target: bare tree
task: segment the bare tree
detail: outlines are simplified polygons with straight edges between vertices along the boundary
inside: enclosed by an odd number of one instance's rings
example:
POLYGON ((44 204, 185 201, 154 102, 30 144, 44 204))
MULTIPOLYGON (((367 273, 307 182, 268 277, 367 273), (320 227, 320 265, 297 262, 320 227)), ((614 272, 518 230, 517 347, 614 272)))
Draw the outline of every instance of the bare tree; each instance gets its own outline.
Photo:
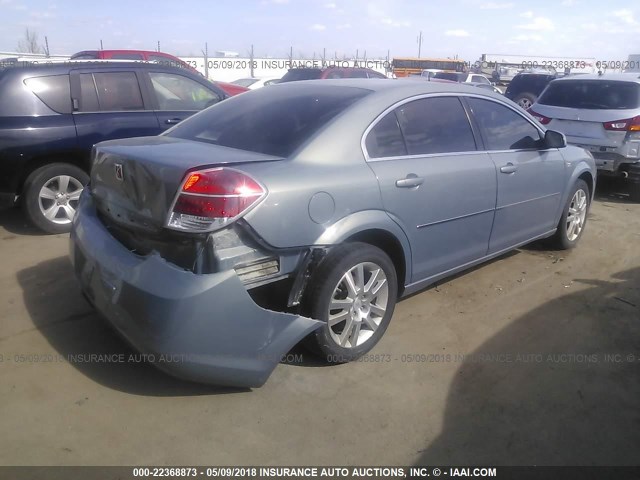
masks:
POLYGON ((28 27, 25 30, 24 38, 18 42, 18 52, 25 53, 34 53, 39 54, 45 51, 39 43, 38 34, 34 31, 30 31, 28 27))

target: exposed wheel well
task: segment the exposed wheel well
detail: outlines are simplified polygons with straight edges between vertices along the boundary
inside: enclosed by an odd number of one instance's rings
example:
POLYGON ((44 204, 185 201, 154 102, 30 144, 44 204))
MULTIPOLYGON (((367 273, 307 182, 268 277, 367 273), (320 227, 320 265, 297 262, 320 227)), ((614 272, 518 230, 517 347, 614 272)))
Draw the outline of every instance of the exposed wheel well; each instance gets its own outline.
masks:
POLYGON ((584 180, 587 185, 589 189, 589 200, 590 202, 594 192, 594 183, 592 175, 588 172, 583 172, 578 178, 584 180))
POLYGON ((353 242, 357 241, 367 243, 375 246, 381 249, 389 256, 395 267, 398 281, 398 295, 401 296, 403 292, 406 278, 406 259, 401 245, 397 238, 392 234, 384 230, 377 229, 360 232, 346 239, 346 242, 353 242))
POLYGON ((89 163, 88 158, 84 158, 80 155, 74 154, 63 155, 40 156, 30 159, 26 166, 23 168, 17 189, 17 193, 21 194, 25 182, 31 173, 43 166, 54 163, 67 163, 76 166, 89 174, 89 163))

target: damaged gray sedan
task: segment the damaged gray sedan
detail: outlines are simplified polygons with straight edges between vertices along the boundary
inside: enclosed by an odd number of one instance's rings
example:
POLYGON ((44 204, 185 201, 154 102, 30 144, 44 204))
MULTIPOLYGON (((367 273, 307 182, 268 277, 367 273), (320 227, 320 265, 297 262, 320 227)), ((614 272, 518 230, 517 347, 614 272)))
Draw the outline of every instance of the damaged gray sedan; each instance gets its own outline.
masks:
POLYGON ((397 300, 436 281, 535 240, 547 238, 560 248, 573 248, 583 233, 596 182, 594 159, 582 148, 567 146, 563 135, 546 129, 504 97, 462 85, 344 80, 282 84, 234 97, 189 118, 161 136, 102 142, 94 148, 90 185, 84 190, 71 233, 71 258, 86 297, 136 349, 154 356, 158 367, 178 377, 214 384, 250 387, 262 385, 283 356, 303 338, 331 363, 355 360, 375 346, 389 325, 397 300))

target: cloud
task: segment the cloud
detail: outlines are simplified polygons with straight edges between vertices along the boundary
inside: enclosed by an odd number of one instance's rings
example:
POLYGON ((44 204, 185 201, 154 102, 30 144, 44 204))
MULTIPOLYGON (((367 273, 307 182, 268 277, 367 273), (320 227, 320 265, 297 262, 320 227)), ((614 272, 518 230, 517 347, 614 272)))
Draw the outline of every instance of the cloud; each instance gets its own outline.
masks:
POLYGON ((633 11, 626 9, 621 9, 613 12, 610 15, 625 23, 629 25, 635 25, 637 22, 634 17, 633 11))
POLYGON ((502 3, 492 2, 488 2, 481 5, 480 4, 480 9, 494 10, 499 9, 507 9, 515 7, 514 3, 508 2, 502 3))
POLYGON ((353 26, 349 23, 343 23, 345 24, 340 24, 336 26, 336 29, 340 30, 349 29, 353 26))
POLYGON ((531 11, 526 11, 519 15, 520 17, 527 18, 533 18, 534 16, 533 12, 531 11))
POLYGON ((519 42, 529 42, 533 41, 537 42, 543 40, 543 37, 539 35, 535 34, 522 34, 512 38, 512 40, 519 42))
POLYGON ((562 0, 560 4, 560 5, 565 6, 573 6, 577 4, 577 1, 575 0, 562 0))
POLYGON ((531 22, 526 24, 518 25, 517 28, 527 30, 546 31, 555 29, 553 22, 549 18, 543 17, 534 17, 531 22))
POLYGON ((383 18, 378 21, 384 25, 385 25, 393 27, 407 27, 411 25, 409 21, 404 21, 396 20, 392 18, 383 18))
POLYGON ((310 30, 315 31, 322 31, 326 30, 326 26, 322 24, 314 24, 309 27, 310 30))
POLYGON ((332 3, 325 3, 324 6, 325 8, 330 9, 336 9, 337 7, 337 5, 336 4, 331 2, 332 3))
POLYGON ((455 29, 453 30, 447 30, 445 33, 446 36, 461 37, 468 37, 471 35, 465 30, 459 29, 455 29))

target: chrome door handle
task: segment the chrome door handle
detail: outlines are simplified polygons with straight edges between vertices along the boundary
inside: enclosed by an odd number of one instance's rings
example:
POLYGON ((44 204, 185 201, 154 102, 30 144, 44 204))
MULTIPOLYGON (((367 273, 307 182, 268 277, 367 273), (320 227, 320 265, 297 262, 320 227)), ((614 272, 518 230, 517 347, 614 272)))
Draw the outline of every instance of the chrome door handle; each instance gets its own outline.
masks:
POLYGON ((501 167, 500 169, 501 173, 509 174, 517 172, 518 166, 510 162, 506 165, 501 167))
POLYGON ((397 188, 412 188, 420 186, 424 182, 424 178, 418 176, 414 174, 407 174, 406 178, 397 180, 395 183, 397 188))
POLYGON ((179 123, 182 119, 176 118, 171 118, 173 119, 169 119, 165 120, 165 124, 174 125, 179 123))

